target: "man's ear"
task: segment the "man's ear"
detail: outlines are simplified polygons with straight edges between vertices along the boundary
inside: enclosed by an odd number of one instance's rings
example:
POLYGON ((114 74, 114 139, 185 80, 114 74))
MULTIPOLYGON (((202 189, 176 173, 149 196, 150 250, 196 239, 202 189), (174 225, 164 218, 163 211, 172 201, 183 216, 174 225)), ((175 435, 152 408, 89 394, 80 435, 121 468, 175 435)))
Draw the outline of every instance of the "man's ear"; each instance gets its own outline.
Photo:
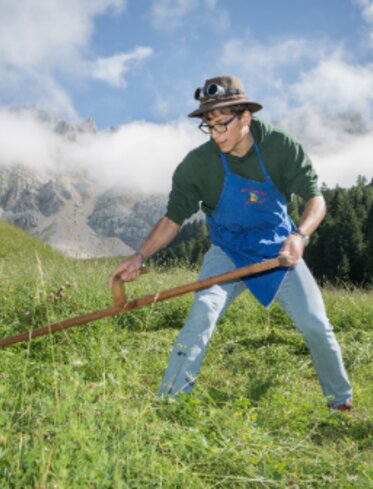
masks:
POLYGON ((241 115, 240 120, 246 125, 250 125, 252 118, 252 114, 249 110, 245 110, 241 115))

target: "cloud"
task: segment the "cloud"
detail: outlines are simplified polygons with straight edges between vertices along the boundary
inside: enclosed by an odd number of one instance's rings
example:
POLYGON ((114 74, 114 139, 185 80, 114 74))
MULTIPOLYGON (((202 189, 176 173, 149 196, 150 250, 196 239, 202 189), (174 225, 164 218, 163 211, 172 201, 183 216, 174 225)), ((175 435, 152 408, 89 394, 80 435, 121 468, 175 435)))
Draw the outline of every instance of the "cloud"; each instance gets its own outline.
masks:
POLYGON ((32 104, 61 114, 73 119, 78 118, 73 102, 68 94, 51 73, 46 70, 38 69, 34 69, 20 70, 16 68, 6 67, 0 65, 0 102, 3 96, 7 105, 13 105, 32 104))
POLYGON ((124 10, 126 6, 126 0, 92 0, 88 2, 71 0, 47 0, 22 0, 15 2, 11 0, 1 0, 0 5, 1 28, 0 33, 0 101, 8 105, 10 100, 14 105, 35 103, 39 105, 56 111, 66 116, 77 116, 72 99, 61 81, 61 76, 78 80, 86 77, 100 80, 115 86, 125 86, 124 77, 128 64, 145 59, 151 53, 150 48, 139 47, 128 53, 122 52, 110 57, 91 60, 90 43, 94 28, 95 17, 111 11, 117 13, 124 10))
MULTIPOLYGON (((73 138, 56 133, 55 129, 60 121, 47 118, 43 121, 33 110, 11 111, 2 109, 0 113, 0 166, 17 163, 25 165, 33 170, 64 174, 71 171, 79 173, 84 172, 105 187, 118 186, 147 193, 161 193, 166 194, 170 191, 172 175, 176 167, 190 150, 208 140, 197 130, 195 122, 184 120, 161 124, 145 122, 135 122, 123 125, 117 131, 81 132, 76 130, 68 134, 75 134, 73 138)), ((329 187, 336 185, 349 187, 355 183, 360 174, 372 180, 373 174, 371 156, 373 152, 373 130, 364 126, 362 119, 350 116, 327 119, 314 108, 302 108, 288 115, 281 122, 281 127, 290 132, 301 140, 314 163, 320 182, 326 182, 329 187)))
POLYGON ((362 10, 362 16, 364 20, 368 25, 368 28, 370 28, 368 35, 370 43, 370 46, 373 47, 373 1, 371 0, 354 0, 356 4, 360 6, 362 10))
POLYGON ((67 148, 62 138, 51 130, 51 128, 37 120, 35 116, 31 111, 15 112, 4 109, 0 109, 0 132, 2 136, 0 140, 0 165, 6 165, 21 164, 40 171, 45 170, 49 171, 60 163, 60 155, 64 153, 63 147, 67 148))
POLYGON ((298 73, 307 67, 313 67, 322 59, 326 59, 331 48, 325 43, 319 40, 315 41, 297 38, 279 40, 277 39, 263 43, 261 43, 250 36, 246 39, 232 39, 226 42, 223 47, 221 66, 222 71, 234 73, 242 78, 247 93, 250 98, 256 99, 264 105, 267 114, 273 119, 280 118, 294 102, 290 91, 294 78, 297 79, 298 73))
POLYGON ((92 65, 91 74, 93 78, 104 81, 116 87, 124 86, 125 84, 124 76, 130 67, 135 63, 143 60, 152 55, 153 51, 150 47, 137 47, 131 52, 118 54, 111 57, 103 58, 98 58, 92 65))
POLYGON ((296 65, 301 61, 309 60, 314 61, 325 55, 326 48, 325 44, 319 41, 312 41, 300 38, 291 38, 264 43, 251 39, 240 40, 234 39, 225 43, 222 57, 225 64, 230 64, 237 65, 245 63, 247 72, 251 74, 251 71, 264 70, 267 76, 282 68, 296 65))
POLYGON ((355 0, 355 3, 362 7, 362 13, 364 20, 368 23, 372 23, 373 25, 373 2, 370 0, 355 0))
POLYGON ((373 178, 372 164, 373 144, 373 130, 369 133, 348 138, 347 136, 342 144, 334 147, 332 151, 320 154, 316 152, 313 156, 313 163, 318 173, 320 182, 325 182, 330 184, 348 188, 355 184, 359 175, 366 177, 371 182, 373 178))
POLYGON ((317 106, 326 113, 352 110, 360 113, 369 121, 373 121, 373 63, 359 63, 349 51, 341 45, 333 45, 326 40, 311 41, 300 38, 296 39, 275 40, 263 43, 254 40, 250 42, 234 39, 226 42, 223 51, 222 66, 224 70, 236 73, 243 78, 248 95, 262 102, 271 119, 280 119, 288 112, 303 106, 317 106))
MULTIPOLYGON (((298 138, 312 158, 321 182, 325 182, 330 186, 339 185, 349 187, 355 183, 359 175, 364 175, 370 180, 373 176, 372 156, 373 152, 373 63, 359 61, 344 45, 332 45, 327 39, 314 41, 299 39, 270 40, 262 44, 255 39, 245 40, 231 39, 225 43, 223 51, 222 68, 227 72, 232 72, 242 77, 248 96, 264 104, 263 118, 271 120, 298 138)), ((365 15, 370 17, 370 8, 372 4, 361 0, 365 15)))
POLYGON ((366 125, 362 116, 357 113, 348 112, 325 116, 316 106, 308 107, 299 108, 288 113, 281 119, 279 125, 294 136, 300 141, 311 158, 318 174, 320 182, 326 182, 329 187, 337 185, 344 187, 349 187, 355 184, 359 175, 365 176, 370 181, 373 177, 372 155, 373 151, 373 128, 366 125))
POLYGON ((58 0, 50 0, 46 2, 42 0, 22 0, 15 2, 11 0, 3 0, 0 4, 0 17, 2 21, 2 26, 0 32, 0 60, 2 64, 25 69, 29 67, 33 68, 43 65, 50 67, 60 66, 73 58, 80 57, 87 46, 94 27, 94 17, 110 9, 123 9, 125 4, 124 0, 95 0, 87 2, 68 0, 62 2, 58 0))
POLYGON ((364 65, 360 64, 349 64, 338 57, 322 61, 312 69, 301 74, 298 81, 291 85, 289 90, 292 95, 293 100, 299 105, 306 105, 310 104, 322 107, 324 111, 328 113, 353 111, 358 112, 364 116, 367 120, 373 121, 373 63, 364 65))
POLYGON ((117 131, 83 132, 75 131, 73 139, 55 132, 56 120, 42 121, 37 111, 27 110, 13 111, 2 109, 0 113, 0 166, 18 163, 39 171, 64 173, 69 171, 86 172, 99 183, 106 186, 119 186, 148 193, 169 193, 171 186, 171 179, 173 171, 189 150, 207 140, 190 121, 176 121, 165 124, 157 124, 145 122, 136 122, 121 126, 117 131))
POLYGON ((198 6, 199 0, 156 0, 153 4, 151 13, 153 24, 156 28, 163 29, 174 29, 180 26, 184 17, 192 11, 198 6))
POLYGON ((151 11, 151 18, 153 26, 157 29, 162 30, 174 30, 182 26, 185 22, 186 18, 196 11, 200 20, 202 15, 205 22, 205 19, 209 25, 213 26, 217 29, 224 30, 229 26, 230 22, 229 16, 225 9, 217 7, 217 0, 154 0, 151 11))
POLYGON ((159 124, 144 122, 135 122, 121 126, 118 131, 111 133, 103 133, 81 137, 70 154, 71 160, 79 164, 89 161, 90 171, 103 182, 109 185, 121 185, 128 188, 135 189, 148 193, 168 193, 171 188, 171 177, 177 165, 192 148, 206 139, 200 136, 194 125, 186 121, 176 121, 168 124, 159 124))

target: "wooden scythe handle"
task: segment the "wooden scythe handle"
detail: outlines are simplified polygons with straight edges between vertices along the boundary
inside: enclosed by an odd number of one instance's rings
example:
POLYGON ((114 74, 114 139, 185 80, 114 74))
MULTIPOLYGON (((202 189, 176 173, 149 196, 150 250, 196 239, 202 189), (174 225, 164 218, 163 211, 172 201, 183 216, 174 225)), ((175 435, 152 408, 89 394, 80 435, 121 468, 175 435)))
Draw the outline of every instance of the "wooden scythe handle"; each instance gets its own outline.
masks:
POLYGON ((117 274, 113 279, 111 290, 113 302, 113 305, 122 306, 125 304, 125 296, 123 282, 117 274))
MULTIPOLYGON (((118 274, 113 279, 111 290, 113 302, 113 305, 116 306, 123 307, 126 302, 125 294, 124 289, 124 283, 118 274)), ((142 267, 140 270, 140 274, 148 273, 148 269, 146 267, 142 267)))
MULTIPOLYGON (((115 307, 121 307, 125 311, 131 310, 161 301, 179 296, 190 292, 194 292, 218 284, 233 280, 237 280, 251 275, 264 272, 279 267, 290 267, 290 262, 288 256, 281 256, 276 258, 270 259, 221 274, 202 280, 163 291, 126 302, 123 287, 123 282, 118 275, 114 278, 112 289, 112 295, 115 307)), ((144 272, 149 271, 145 269, 144 272)))
MULTIPOLYGON (((112 295, 114 304, 110 307, 49 325, 40 327, 36 329, 0 339, 0 348, 41 336, 53 333, 100 319, 135 309, 187 293, 199 290, 221 283, 242 278, 251 275, 267 271, 279 267, 287 267, 292 265, 287 257, 277 257, 222 274, 192 283, 187 284, 171 289, 163 291, 126 302, 123 287, 123 283, 119 276, 114 278, 112 288, 112 295)), ((144 273, 148 270, 144 269, 140 273, 144 273)))

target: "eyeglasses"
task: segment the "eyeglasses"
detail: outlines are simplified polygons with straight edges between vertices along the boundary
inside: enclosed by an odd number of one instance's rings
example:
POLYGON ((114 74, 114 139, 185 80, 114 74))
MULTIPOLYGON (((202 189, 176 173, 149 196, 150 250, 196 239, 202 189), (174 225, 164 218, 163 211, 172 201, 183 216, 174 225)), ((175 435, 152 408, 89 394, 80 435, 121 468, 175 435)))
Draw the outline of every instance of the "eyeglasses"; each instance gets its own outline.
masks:
POLYGON ((203 133, 207 134, 211 134, 212 130, 214 130, 218 133, 221 134, 227 132, 229 124, 236 118, 237 118, 238 114, 235 114, 232 118, 225 122, 216 124, 214 125, 210 125, 204 122, 201 122, 198 127, 203 133))
POLYGON ((224 87, 215 83, 213 83, 205 87, 201 88, 197 88, 195 91, 194 97, 196 100, 203 101, 204 99, 213 98, 228 97, 233 95, 237 95, 242 93, 240 89, 230 88, 224 87))

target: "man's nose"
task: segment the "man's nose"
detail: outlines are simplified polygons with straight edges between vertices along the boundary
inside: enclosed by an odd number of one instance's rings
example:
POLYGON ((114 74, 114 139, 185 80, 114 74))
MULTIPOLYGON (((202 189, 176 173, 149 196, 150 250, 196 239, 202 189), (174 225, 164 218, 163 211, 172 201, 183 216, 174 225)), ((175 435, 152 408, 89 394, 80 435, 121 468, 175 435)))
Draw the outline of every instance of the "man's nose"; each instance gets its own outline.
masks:
POLYGON ((220 134, 213 126, 210 130, 210 134, 213 139, 215 140, 215 139, 220 137, 221 136, 221 132, 220 134))

